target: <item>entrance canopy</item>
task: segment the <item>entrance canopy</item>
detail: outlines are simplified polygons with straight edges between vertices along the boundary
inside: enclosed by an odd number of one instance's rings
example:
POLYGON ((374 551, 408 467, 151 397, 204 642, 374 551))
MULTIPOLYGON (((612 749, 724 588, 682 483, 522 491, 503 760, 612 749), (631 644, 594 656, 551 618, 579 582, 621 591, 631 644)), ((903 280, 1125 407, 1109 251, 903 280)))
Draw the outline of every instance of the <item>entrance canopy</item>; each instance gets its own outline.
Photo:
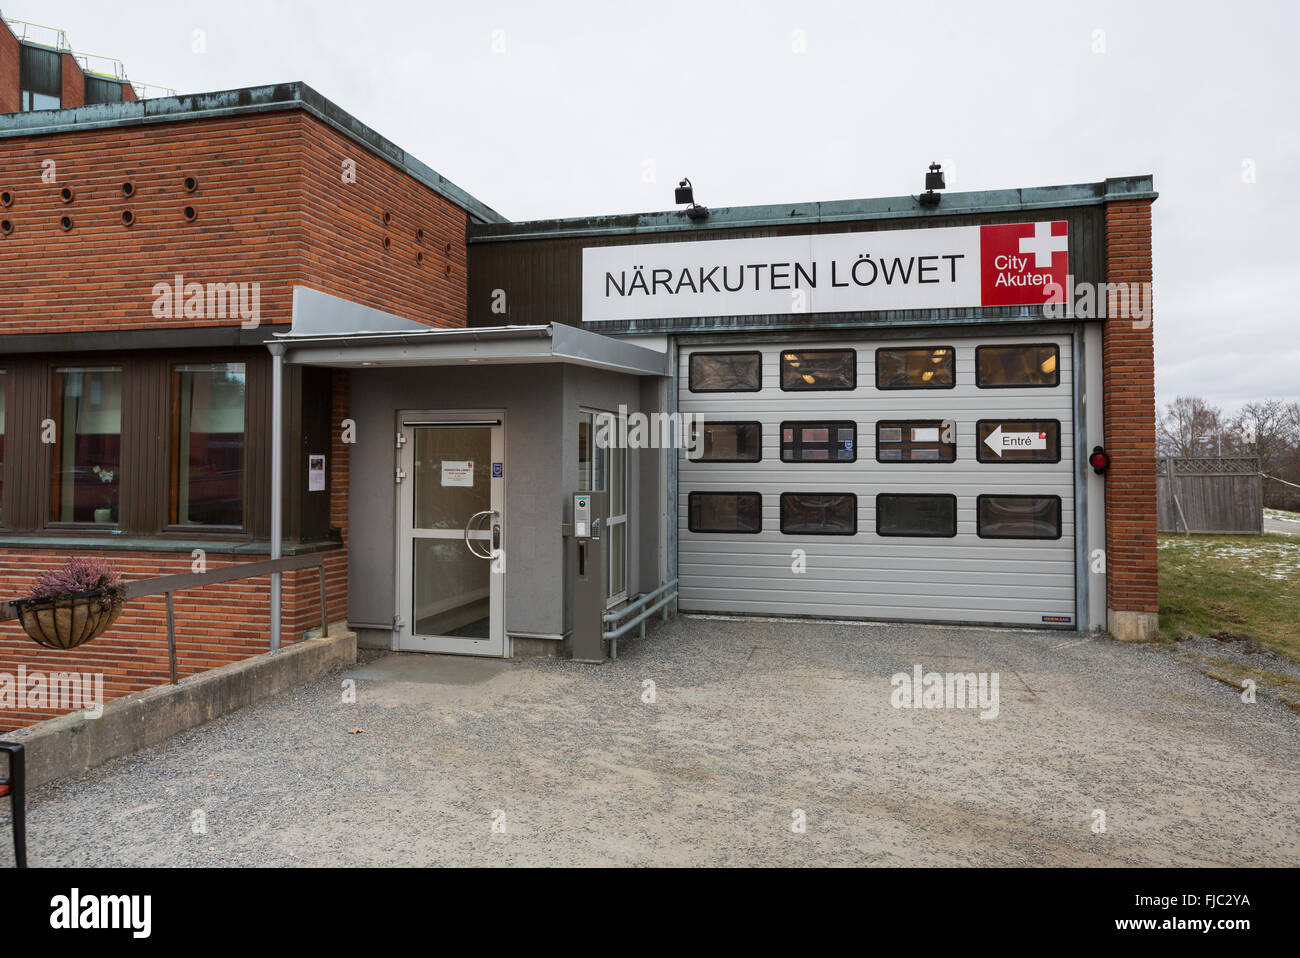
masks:
POLYGON ((668 354, 564 324, 527 325, 475 328, 435 328, 302 286, 294 288, 292 328, 288 334, 278 334, 270 345, 274 353, 283 350, 283 361, 290 364, 341 367, 462 365, 468 363, 501 364, 540 363, 565 363, 642 376, 666 376, 670 374, 668 354))

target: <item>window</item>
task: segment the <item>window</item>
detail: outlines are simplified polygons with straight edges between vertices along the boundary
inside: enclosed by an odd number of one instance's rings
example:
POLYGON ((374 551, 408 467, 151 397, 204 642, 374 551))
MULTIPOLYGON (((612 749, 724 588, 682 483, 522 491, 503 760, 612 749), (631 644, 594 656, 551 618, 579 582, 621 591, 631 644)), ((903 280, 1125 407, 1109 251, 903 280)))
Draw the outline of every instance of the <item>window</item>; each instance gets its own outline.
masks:
POLYGON ((1055 463, 1060 461, 1060 424, 1058 420, 979 420, 977 424, 977 461, 984 463, 1055 463))
POLYGON ((21 111, 26 112, 46 110, 57 110, 61 108, 61 97, 28 90, 22 90, 21 111))
POLYGON ((781 532, 787 534, 834 535, 855 535, 857 530, 856 497, 853 493, 782 493, 780 499, 780 518, 781 532))
POLYGON ((780 375, 780 388, 785 391, 836 390, 852 390, 856 388, 856 351, 850 350, 787 351, 781 354, 780 375))
POLYGON ((783 462, 856 462, 856 423, 849 421, 810 421, 806 422, 782 422, 781 427, 781 458, 783 462))
POLYGON ((957 500, 953 494, 879 494, 876 498, 876 531, 879 536, 955 537, 957 529, 956 516, 957 500))
POLYGON ((1056 539, 1061 538, 1061 520, 1062 504, 1059 496, 1012 495, 980 495, 977 499, 977 532, 981 538, 1056 539))
POLYGON ((24 43, 19 47, 18 85, 21 92, 20 111, 57 109, 61 108, 62 78, 62 57, 59 51, 42 46, 24 43))
POLYGON ((950 346, 882 348, 876 350, 876 388, 881 389, 955 388, 955 349, 950 346))
POLYGON ((762 528, 762 498, 759 492, 691 492, 688 497, 688 527, 691 532, 712 533, 759 533, 762 528))
MULTIPOLYGON (((627 585, 626 581, 628 513, 626 488, 627 484, 626 465, 627 449, 616 444, 606 450, 609 465, 608 472, 607 566, 607 604, 613 605, 627 598, 627 585)), ((618 424, 614 415, 606 413, 599 416, 597 420, 606 422, 612 434, 618 424)))
POLYGON ((693 436, 694 445, 689 457, 692 461, 709 462, 757 462, 762 460, 762 427, 760 422, 708 422, 695 425, 693 436))
POLYGON ((876 459, 880 462, 953 462, 956 458, 955 425, 939 420, 895 420, 876 422, 876 459))
POLYGON ((691 392, 734 392, 759 391, 762 387, 762 353, 755 352, 695 353, 690 356, 689 375, 689 388, 691 392))
POLYGON ((580 410, 578 418, 578 480, 580 489, 606 492, 606 515, 601 520, 605 530, 602 536, 605 550, 607 607, 626 599, 627 531, 628 526, 626 448, 617 445, 623 431, 614 413, 580 410))
POLYGON ((986 388, 1033 387, 1054 387, 1060 384, 1059 363, 1059 346, 1050 344, 1025 344, 980 346, 976 348, 976 382, 978 387, 986 388))
POLYGON ((172 370, 172 441, 170 522, 174 525, 242 526, 243 520, 245 448, 245 414, 246 376, 244 363, 180 364, 172 370))
POLYGON ((121 429, 122 371, 120 367, 58 367, 54 372, 53 394, 58 404, 54 415, 56 425, 50 503, 50 520, 54 522, 118 523, 121 480, 121 429))
POLYGON ((0 527, 4 526, 3 505, 4 473, 5 445, 5 409, 6 403, 5 380, 5 370, 0 369, 0 527))

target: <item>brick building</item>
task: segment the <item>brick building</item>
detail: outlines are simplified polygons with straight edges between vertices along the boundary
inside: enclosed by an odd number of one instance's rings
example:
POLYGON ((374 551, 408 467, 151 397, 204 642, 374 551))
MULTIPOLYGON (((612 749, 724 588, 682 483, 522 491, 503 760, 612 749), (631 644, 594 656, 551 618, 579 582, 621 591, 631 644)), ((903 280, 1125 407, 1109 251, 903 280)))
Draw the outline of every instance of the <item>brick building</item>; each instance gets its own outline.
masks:
MULTIPOLYGON (((680 610, 1104 629, 1125 640, 1153 635, 1156 619, 1150 177, 1130 177, 1074 186, 849 201, 512 223, 300 83, 150 100, 86 101, 86 81, 60 53, 59 102, 34 99, 23 45, 0 29, 0 142, 0 598, 22 595, 36 571, 87 551, 105 556, 131 579, 191 570, 200 549, 210 568, 278 555, 324 554, 329 620, 349 623, 363 644, 396 649, 506 656, 566 654, 572 633, 571 492, 604 491, 605 596, 611 608, 677 579, 680 610), (602 430, 675 414, 677 444, 601 442, 602 430), (1087 461, 1097 447, 1111 458, 1104 475, 1087 461)), ((38 648, 13 621, 0 623, 0 669, 102 671, 110 698, 167 681, 162 598, 133 601, 109 633, 71 653, 38 648)), ((266 650, 272 637, 271 584, 265 576, 177 594, 180 671, 183 676, 266 650)), ((298 642, 319 620, 314 569, 283 573, 279 640, 298 642)), ((0 728, 30 723, 54 712, 16 709, 0 717, 0 728)))

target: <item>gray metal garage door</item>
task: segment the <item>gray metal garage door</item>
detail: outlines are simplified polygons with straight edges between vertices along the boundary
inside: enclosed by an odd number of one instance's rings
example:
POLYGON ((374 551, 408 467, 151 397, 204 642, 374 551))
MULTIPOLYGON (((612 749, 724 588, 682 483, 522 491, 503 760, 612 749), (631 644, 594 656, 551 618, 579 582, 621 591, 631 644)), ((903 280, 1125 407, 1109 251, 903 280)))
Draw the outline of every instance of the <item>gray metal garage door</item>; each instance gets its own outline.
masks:
POLYGON ((1067 336, 976 338, 943 336, 914 341, 841 340, 681 347, 679 411, 703 416, 709 461, 696 461, 683 451, 679 464, 679 606, 683 611, 841 617, 1073 627, 1075 620, 1074 440, 1071 339, 1067 336), (977 386, 977 348, 985 384, 977 386))

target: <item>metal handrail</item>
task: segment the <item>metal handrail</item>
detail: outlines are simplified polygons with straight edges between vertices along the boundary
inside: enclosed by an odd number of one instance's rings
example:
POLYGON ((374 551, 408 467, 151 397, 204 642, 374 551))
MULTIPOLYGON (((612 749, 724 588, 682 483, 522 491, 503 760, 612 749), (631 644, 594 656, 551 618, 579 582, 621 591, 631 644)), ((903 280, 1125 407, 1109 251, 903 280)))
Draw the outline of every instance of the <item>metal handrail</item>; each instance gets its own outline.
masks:
POLYGON ((677 599, 678 578, 674 578, 663 584, 655 590, 639 597, 622 608, 604 613, 601 621, 608 626, 631 615, 637 616, 615 629, 606 629, 602 635, 610 644, 610 658, 617 659, 617 639, 639 625, 641 638, 645 638, 645 621, 656 612, 662 610, 664 622, 668 617, 668 606, 677 599))
MULTIPOLYGON (((175 630, 175 618, 172 594, 177 591, 199 588, 209 585, 312 567, 317 567, 321 630, 322 637, 328 637, 327 605, 325 571, 325 552, 315 552, 273 559, 242 563, 197 573, 180 574, 132 580, 125 583, 127 599, 163 594, 165 598, 168 640, 170 684, 178 684, 175 630)), ((12 607, 13 599, 0 601, 0 622, 19 619, 12 607)))

